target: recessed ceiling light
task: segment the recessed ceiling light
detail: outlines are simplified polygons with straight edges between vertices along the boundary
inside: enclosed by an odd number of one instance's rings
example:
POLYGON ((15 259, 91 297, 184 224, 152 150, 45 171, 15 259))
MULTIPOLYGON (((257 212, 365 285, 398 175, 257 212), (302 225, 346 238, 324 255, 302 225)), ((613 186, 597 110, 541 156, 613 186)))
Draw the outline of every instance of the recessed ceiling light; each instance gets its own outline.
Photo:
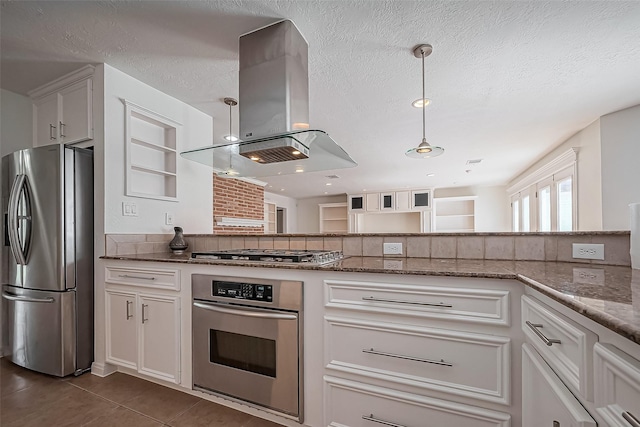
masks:
POLYGON ((329 186, 333 185, 331 184, 333 183, 327 183, 324 185, 329 186))
POLYGON ((281 188, 280 191, 285 191, 285 189, 283 188, 281 188))
POLYGON ((295 172, 297 173, 301 173, 305 171, 302 169, 296 169, 295 172))
POLYGON ((298 155, 301 154, 300 151, 296 150, 292 151, 293 156, 294 155, 298 155))
POLYGON ((435 176, 435 173, 430 173, 425 176, 430 177, 431 177, 435 176))
POLYGON ((260 158, 256 156, 252 156, 251 155, 250 160, 255 161, 259 161, 260 159, 260 158))
POLYGON ((239 140, 240 139, 233 135, 225 135, 223 138, 228 141, 233 142, 235 142, 239 140))
POLYGON ((422 99, 417 99, 412 102, 412 106, 416 108, 422 108, 424 104, 425 107, 426 106, 430 105, 431 101, 429 98, 426 98, 422 99))
POLYGON ((468 165, 472 165, 481 163, 483 159, 475 159, 473 160, 467 160, 466 164, 468 165))

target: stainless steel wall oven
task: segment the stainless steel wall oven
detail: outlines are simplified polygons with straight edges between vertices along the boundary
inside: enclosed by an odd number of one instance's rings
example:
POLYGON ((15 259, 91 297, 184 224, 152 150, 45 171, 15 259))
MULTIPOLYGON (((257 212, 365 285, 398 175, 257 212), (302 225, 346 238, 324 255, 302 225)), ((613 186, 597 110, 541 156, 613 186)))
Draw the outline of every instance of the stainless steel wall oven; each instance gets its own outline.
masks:
POLYGON ((193 345, 193 388, 250 403, 299 421, 303 422, 303 282, 217 276, 193 274, 192 279, 193 303, 192 313, 193 345))

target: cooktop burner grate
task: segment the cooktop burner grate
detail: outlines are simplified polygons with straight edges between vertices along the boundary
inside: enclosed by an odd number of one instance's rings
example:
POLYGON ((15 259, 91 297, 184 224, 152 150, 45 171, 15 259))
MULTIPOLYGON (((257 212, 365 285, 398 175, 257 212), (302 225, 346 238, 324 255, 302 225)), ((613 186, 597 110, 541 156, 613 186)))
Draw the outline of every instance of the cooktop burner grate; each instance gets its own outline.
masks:
POLYGON ((249 261, 268 262, 308 263, 318 264, 322 264, 339 260, 343 258, 342 251, 333 251, 313 250, 307 251, 285 250, 253 249, 238 249, 236 250, 206 251, 204 252, 193 252, 191 257, 195 259, 243 260, 249 261))

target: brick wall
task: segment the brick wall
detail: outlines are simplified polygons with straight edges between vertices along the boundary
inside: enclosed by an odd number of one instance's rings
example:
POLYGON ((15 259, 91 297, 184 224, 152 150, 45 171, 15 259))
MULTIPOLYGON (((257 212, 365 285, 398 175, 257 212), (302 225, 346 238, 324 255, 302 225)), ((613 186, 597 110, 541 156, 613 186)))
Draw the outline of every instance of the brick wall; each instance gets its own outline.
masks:
POLYGON ((216 218, 224 217, 254 219, 260 220, 264 220, 264 187, 236 179, 230 178, 221 178, 213 174, 213 199, 214 233, 219 234, 245 234, 264 233, 264 227, 225 227, 216 225, 216 218))

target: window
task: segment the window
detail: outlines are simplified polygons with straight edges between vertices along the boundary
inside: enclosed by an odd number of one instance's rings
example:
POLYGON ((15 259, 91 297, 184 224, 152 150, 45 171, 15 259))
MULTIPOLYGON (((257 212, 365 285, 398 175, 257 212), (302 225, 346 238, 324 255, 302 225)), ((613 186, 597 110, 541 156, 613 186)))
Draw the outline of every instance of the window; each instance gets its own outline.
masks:
POLYGON ((527 195, 522 198, 522 227, 521 227, 523 232, 527 232, 530 231, 530 212, 529 199, 530 199, 529 195, 527 195))
POLYGON ((571 165, 544 179, 540 180, 511 196, 512 214, 512 228, 514 232, 538 231, 542 232, 559 231, 573 231, 576 227, 576 183, 574 178, 575 166, 571 165), (530 201, 535 197, 535 202, 530 201))
POLYGON ((539 223, 538 230, 542 232, 547 232, 551 231, 551 187, 547 185, 541 189, 538 190, 538 213, 539 223))
POLYGON ((568 177, 557 183, 557 195, 558 199, 557 201, 558 211, 558 231, 572 231, 573 216, 572 201, 572 178, 568 177))

